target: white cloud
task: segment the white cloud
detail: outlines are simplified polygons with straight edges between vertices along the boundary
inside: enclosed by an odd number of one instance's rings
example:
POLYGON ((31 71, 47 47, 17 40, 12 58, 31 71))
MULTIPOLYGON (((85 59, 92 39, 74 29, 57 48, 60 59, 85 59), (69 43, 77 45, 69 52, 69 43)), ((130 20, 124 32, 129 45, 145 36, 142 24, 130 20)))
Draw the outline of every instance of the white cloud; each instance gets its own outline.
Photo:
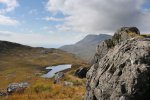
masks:
POLYGON ((19 24, 20 23, 16 20, 6 16, 0 15, 0 24, 3 25, 13 25, 14 26, 19 24))
POLYGON ((0 40, 4 40, 8 41, 15 42, 27 45, 34 46, 45 46, 50 47, 51 45, 60 46, 67 44, 75 43, 75 42, 80 40, 81 39, 86 35, 84 34, 78 34, 80 35, 75 34, 71 33, 73 34, 67 34, 64 36, 63 37, 61 33, 53 33, 45 34, 29 33, 31 34, 25 33, 18 33, 6 31, 0 31, 0 40))
POLYGON ((60 31, 64 32, 69 31, 67 32, 72 31, 70 27, 66 25, 56 25, 56 29, 59 31, 60 31))
POLYGON ((43 20, 50 21, 64 21, 64 19, 62 18, 50 17, 44 17, 43 20))
POLYGON ((12 17, 9 17, 5 15, 3 14, 5 14, 12 11, 17 7, 20 5, 18 4, 17 0, 0 0, 0 4, 4 4, 4 8, 1 8, 0 11, 0 25, 12 25, 12 26, 20 24, 18 23, 20 22, 16 20, 11 18, 12 17))
POLYGON ((18 4, 17 0, 0 0, 0 4, 1 2, 3 4, 7 7, 0 9, 0 13, 6 13, 12 11, 17 7, 20 5, 18 4))
POLYGON ((150 12, 147 11, 147 12, 142 9, 142 5, 145 3, 149 3, 148 0, 135 0, 137 1, 131 0, 49 0, 46 6, 47 10, 55 14, 60 12, 68 16, 66 17, 65 18, 65 23, 61 26, 58 27, 68 27, 66 28, 77 32, 92 33, 112 32, 113 32, 117 29, 123 26, 134 26, 138 27, 141 31, 145 32, 150 31, 150 12))
POLYGON ((0 36, 2 37, 6 37, 11 36, 12 33, 8 31, 0 31, 0 36))

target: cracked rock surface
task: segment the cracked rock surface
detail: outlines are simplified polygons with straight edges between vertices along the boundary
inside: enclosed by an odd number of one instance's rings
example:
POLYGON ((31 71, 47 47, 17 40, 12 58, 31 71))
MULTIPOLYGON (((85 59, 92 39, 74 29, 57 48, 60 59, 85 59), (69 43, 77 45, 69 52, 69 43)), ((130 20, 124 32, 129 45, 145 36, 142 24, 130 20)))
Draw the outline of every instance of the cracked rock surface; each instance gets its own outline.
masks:
MULTIPOLYGON (((87 82, 85 100, 150 100, 150 38, 141 38, 127 37, 124 40, 119 38, 119 42, 114 41, 113 39, 108 41, 109 40, 103 42, 98 46, 97 51, 95 57, 95 62, 87 73, 87 82)), ((122 28, 122 30, 115 32, 115 37, 118 33, 123 39, 122 35, 129 34, 128 32, 135 34, 137 33, 139 36, 139 32, 137 28, 134 31, 133 27, 132 30, 128 30, 131 28, 122 28)))

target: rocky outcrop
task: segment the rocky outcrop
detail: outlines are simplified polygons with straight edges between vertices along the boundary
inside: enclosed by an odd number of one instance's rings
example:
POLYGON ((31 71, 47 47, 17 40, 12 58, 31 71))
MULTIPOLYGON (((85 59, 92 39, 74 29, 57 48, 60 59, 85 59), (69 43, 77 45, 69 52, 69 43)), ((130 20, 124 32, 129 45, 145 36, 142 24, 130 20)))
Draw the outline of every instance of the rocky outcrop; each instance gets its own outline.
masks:
POLYGON ((122 42, 123 41, 128 40, 126 39, 130 39, 139 35, 140 35, 140 31, 135 27, 123 27, 117 31, 114 35, 112 39, 114 45, 115 45, 122 42))
POLYGON ((25 89, 29 86, 29 83, 25 82, 21 82, 23 83, 12 83, 8 85, 7 89, 7 93, 10 94, 17 92, 18 93, 23 93, 25 89))
POLYGON ((104 41, 103 43, 99 44, 99 48, 97 48, 97 50, 95 58, 95 62, 87 73, 87 82, 85 100, 149 100, 150 98, 150 39, 146 38, 140 37, 140 33, 138 29, 134 27, 125 27, 116 32, 111 40, 104 41))
POLYGON ((86 73, 87 75, 88 68, 84 67, 82 68, 80 68, 76 70, 74 75, 80 78, 86 78, 86 73))
POLYGON ((29 88, 29 83, 27 82, 23 82, 19 83, 13 83, 9 84, 7 88, 5 89, 0 89, 0 96, 6 96, 10 95, 14 93, 20 93, 18 94, 24 93, 24 91, 28 86, 29 88))
POLYGON ((113 37, 111 38, 113 39, 109 39, 105 40, 99 44, 96 48, 96 53, 92 62, 93 64, 93 62, 95 63, 99 61, 97 60, 99 60, 104 56, 106 55, 109 50, 110 49, 114 47, 116 45, 122 42, 123 41, 125 41, 132 38, 137 36, 140 35, 140 31, 135 27, 123 27, 116 31, 113 37))

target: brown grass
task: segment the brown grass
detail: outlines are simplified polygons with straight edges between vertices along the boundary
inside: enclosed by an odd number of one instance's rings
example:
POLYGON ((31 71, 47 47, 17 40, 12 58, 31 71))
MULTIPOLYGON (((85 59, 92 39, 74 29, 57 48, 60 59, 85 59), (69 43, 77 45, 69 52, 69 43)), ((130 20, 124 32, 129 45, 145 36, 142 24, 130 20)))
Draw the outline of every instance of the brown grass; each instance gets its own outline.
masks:
POLYGON ((39 54, 40 50, 30 49, 32 50, 24 50, 17 49, 7 52, 6 52, 0 55, 0 80, 1 78, 0 85, 0 89, 5 89, 8 85, 8 84, 16 82, 29 82, 30 86, 25 91, 23 94, 13 94, 7 97, 0 97, 0 100, 49 100, 83 100, 82 96, 84 95, 85 89, 85 80, 80 79, 73 76, 73 71, 74 73, 75 69, 82 65, 86 65, 83 60, 79 59, 77 59, 74 55, 66 53, 66 52, 54 50, 53 52, 49 52, 48 54, 39 54), (62 80, 60 84, 53 84, 53 79, 45 79, 40 77, 44 72, 45 74, 44 68, 47 66, 54 65, 58 65, 60 64, 72 64, 74 65, 72 69, 67 71, 64 78, 62 80), (75 85, 71 87, 64 87, 63 85, 63 81, 69 81, 74 83, 75 85))

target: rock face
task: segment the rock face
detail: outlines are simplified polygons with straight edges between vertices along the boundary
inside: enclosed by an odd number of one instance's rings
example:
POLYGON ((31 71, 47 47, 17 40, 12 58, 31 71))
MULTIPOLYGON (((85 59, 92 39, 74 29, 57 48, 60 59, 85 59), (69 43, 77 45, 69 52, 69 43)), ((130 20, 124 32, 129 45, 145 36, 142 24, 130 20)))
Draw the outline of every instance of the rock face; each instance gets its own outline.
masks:
POLYGON ((114 35, 112 39, 113 41, 114 46, 115 45, 121 42, 134 37, 138 35, 140 35, 140 31, 135 27, 123 27, 117 31, 114 35))
POLYGON ((85 100, 149 100, 150 98, 150 38, 141 38, 138 36, 140 33, 138 29, 134 27, 124 27, 126 28, 122 28, 114 34, 113 38, 110 40, 105 41, 100 44, 95 55, 95 62, 88 72, 87 73, 87 82, 85 100), (116 36, 118 35, 119 37, 116 36))

